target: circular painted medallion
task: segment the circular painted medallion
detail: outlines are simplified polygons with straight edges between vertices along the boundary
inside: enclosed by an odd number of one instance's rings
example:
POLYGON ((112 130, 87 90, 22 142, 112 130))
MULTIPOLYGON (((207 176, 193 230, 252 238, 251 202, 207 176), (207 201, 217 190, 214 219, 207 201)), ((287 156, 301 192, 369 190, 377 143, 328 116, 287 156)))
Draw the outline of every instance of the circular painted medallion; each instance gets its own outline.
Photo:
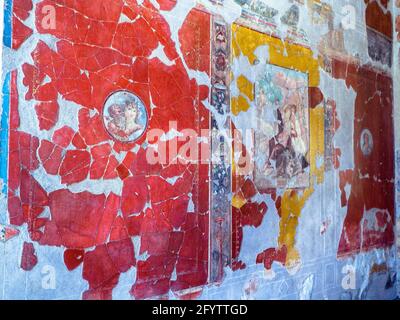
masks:
POLYGON ((117 91, 110 95, 106 101, 103 110, 103 119, 105 127, 110 135, 115 139, 122 142, 133 142, 139 139, 146 131, 148 123, 148 116, 146 108, 141 99, 134 94, 128 91, 117 91))

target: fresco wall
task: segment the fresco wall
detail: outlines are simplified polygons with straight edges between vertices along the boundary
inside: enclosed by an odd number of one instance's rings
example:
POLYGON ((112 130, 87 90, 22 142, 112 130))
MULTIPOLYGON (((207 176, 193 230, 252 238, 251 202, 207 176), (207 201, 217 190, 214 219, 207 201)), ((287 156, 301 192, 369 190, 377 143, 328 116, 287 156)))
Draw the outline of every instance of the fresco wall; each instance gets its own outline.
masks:
POLYGON ((118 0, 80 1, 58 0, 6 0, 4 11, 0 168, 1 193, 0 202, 0 282, 2 299, 393 299, 396 295, 396 196, 400 149, 395 133, 400 112, 398 108, 399 61, 394 9, 400 4, 384 0, 333 1, 301 0, 281 1, 211 0, 118 0))

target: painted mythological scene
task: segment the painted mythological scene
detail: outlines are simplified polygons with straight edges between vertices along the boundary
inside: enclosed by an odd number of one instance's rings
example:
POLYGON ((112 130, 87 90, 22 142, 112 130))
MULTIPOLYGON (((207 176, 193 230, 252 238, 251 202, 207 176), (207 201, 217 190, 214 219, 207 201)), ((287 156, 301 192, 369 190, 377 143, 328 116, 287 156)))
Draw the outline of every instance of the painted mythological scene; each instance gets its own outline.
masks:
POLYGON ((306 74, 272 65, 266 65, 263 71, 258 75, 255 88, 256 92, 257 122, 255 134, 255 147, 256 153, 254 170, 255 182, 259 189, 278 188, 305 188, 309 186, 309 119, 308 96, 308 78, 306 74))

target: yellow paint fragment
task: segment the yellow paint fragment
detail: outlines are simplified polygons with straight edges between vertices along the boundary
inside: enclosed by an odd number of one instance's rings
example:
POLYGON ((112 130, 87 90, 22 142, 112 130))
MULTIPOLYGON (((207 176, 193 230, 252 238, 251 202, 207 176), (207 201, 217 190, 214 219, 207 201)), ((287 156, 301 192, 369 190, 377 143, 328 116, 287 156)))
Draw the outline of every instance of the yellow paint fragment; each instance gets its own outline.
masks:
POLYGON ((246 99, 246 98, 241 95, 240 94, 238 98, 232 98, 231 103, 231 109, 232 113, 236 116, 241 112, 245 112, 250 109, 250 105, 246 99))
MULTIPOLYGON (((323 159, 325 152, 325 131, 324 110, 323 106, 319 106, 315 108, 310 110, 310 158, 311 176, 311 180, 315 176, 317 180, 317 184, 323 183, 324 179, 325 166, 321 160, 322 165, 318 168, 318 158, 323 159)), ((313 181, 310 182, 313 184, 313 181)))
POLYGON ((247 202, 247 200, 246 200, 241 192, 240 192, 233 196, 232 202, 232 206, 238 209, 241 209, 247 202))
POLYGON ((241 75, 237 78, 237 84, 239 91, 250 99, 250 101, 254 101, 254 87, 253 83, 248 80, 245 76, 241 75))

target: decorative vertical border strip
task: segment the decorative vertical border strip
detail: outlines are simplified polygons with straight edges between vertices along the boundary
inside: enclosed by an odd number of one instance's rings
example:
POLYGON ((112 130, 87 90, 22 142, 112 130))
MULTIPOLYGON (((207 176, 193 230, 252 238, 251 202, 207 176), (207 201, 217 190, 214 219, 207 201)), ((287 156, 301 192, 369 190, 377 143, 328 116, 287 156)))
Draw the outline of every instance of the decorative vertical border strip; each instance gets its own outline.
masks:
POLYGON ((393 1, 393 26, 394 24, 393 33, 394 31, 393 40, 393 63, 392 68, 394 88, 394 117, 395 143, 395 183, 395 201, 396 223, 396 260, 397 282, 397 294, 400 299, 400 1, 393 1))
POLYGON ((3 45, 9 48, 13 47, 12 46, 12 8, 13 0, 4 0, 4 26, 3 41, 3 45))
POLYGON ((210 99, 212 111, 211 118, 211 171, 210 222, 209 274, 209 283, 218 283, 222 281, 224 274, 224 268, 230 265, 232 256, 231 243, 232 230, 231 205, 231 172, 230 129, 230 94, 229 90, 230 68, 230 51, 231 27, 221 18, 213 15, 212 19, 211 64, 211 88, 210 99))
MULTIPOLYGON (((400 299, 400 145, 395 146, 398 148, 395 153, 396 160, 395 161, 395 167, 396 171, 395 176, 395 201, 396 223, 396 260, 397 282, 397 294, 400 299)), ((400 127, 397 123, 397 131, 400 131, 400 127)), ((400 109, 396 111, 400 114, 400 109)), ((400 143, 400 141, 396 143, 398 144, 400 143)), ((399 66, 396 67, 400 68, 399 66)))
MULTIPOLYGON (((7 196, 7 192, 8 172, 8 152, 9 130, 10 96, 11 73, 9 73, 4 76, 4 80, 2 88, 2 102, 0 120, 1 124, 0 131, 0 178, 2 182, 1 190, 0 192, 7 196)), ((5 47, 12 48, 12 8, 13 0, 4 0, 4 7, 3 44, 5 47)), ((3 72, 3 57, 1 57, 1 67, 3 72)), ((0 217, 2 221, 4 217, 0 217)))
POLYGON ((8 166, 8 145, 9 125, 8 127, 9 119, 10 93, 11 73, 8 73, 5 78, 4 83, 2 89, 2 110, 1 117, 0 140, 0 178, 2 181, 2 188, 1 192, 5 194, 7 193, 7 188, 8 166))
POLYGON ((334 146, 335 124, 336 119, 335 118, 335 108, 336 110, 335 102, 329 99, 323 101, 324 107, 324 114, 325 112, 324 121, 325 126, 324 131, 324 146, 325 144, 324 156, 325 170, 326 172, 334 170, 334 154, 335 150, 334 146))

